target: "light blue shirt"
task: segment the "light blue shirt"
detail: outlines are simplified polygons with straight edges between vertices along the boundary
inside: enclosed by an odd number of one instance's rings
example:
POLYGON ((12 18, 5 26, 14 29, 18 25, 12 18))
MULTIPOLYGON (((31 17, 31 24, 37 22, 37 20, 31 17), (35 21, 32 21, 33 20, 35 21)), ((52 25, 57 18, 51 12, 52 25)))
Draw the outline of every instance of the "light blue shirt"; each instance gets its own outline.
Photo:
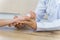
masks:
POLYGON ((59 14, 60 16, 60 0, 39 0, 39 2, 37 6, 36 11, 35 10, 37 17, 37 21, 41 21, 39 20, 44 19, 45 14, 49 15, 48 16, 48 18, 47 19, 51 21, 56 20, 54 19, 59 19, 60 18, 59 14))
POLYGON ((35 13, 36 13, 37 26, 37 31, 41 31, 44 30, 42 31, 49 30, 59 30, 60 28, 60 0, 39 0, 35 13))

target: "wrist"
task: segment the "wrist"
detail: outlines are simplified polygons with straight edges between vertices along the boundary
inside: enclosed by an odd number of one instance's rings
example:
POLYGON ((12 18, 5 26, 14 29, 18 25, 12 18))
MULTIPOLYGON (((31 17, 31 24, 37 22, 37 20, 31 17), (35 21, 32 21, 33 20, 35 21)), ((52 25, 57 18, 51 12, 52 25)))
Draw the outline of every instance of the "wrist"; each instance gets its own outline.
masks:
POLYGON ((37 29, 37 25, 36 22, 35 22, 32 27, 35 31, 37 29))
POLYGON ((37 23, 35 22, 33 22, 29 24, 32 29, 36 30, 37 28, 37 23))

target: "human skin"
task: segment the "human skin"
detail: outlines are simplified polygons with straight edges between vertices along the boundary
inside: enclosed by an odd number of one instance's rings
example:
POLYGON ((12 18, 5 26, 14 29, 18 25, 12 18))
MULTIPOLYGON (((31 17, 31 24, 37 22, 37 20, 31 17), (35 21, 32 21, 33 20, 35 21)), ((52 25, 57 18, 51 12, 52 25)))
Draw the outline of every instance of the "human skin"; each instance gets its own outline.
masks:
POLYGON ((27 25, 35 30, 36 30, 37 25, 35 20, 36 18, 36 16, 34 12, 32 11, 30 11, 30 15, 32 16, 23 16, 21 20, 20 18, 22 17, 17 17, 16 15, 15 19, 17 19, 16 23, 14 23, 15 25, 14 26, 18 29, 23 28, 23 26, 27 25))
POLYGON ((4 19, 0 19, 0 27, 10 24, 14 22, 14 20, 10 20, 4 19))

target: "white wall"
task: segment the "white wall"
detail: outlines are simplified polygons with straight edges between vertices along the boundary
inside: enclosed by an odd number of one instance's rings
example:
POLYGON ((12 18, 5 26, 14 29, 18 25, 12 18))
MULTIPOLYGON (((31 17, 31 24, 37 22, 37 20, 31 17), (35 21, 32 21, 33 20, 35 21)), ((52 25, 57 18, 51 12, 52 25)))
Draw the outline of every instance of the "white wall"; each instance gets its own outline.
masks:
POLYGON ((4 12, 17 13, 25 13, 29 12, 29 11, 34 9, 36 6, 38 0, 0 0, 0 12, 4 12))

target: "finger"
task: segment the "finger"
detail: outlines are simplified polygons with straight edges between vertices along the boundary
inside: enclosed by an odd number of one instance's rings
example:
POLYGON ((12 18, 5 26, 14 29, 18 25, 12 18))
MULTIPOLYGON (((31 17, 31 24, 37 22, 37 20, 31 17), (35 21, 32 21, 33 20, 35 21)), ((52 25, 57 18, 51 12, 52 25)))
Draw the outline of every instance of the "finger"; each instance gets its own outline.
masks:
POLYGON ((14 26, 18 23, 14 22, 16 23, 13 23, 13 27, 14 26))
POLYGON ((22 24, 16 24, 15 26, 17 29, 21 29, 23 27, 22 24))
POLYGON ((19 23, 22 24, 30 24, 32 22, 26 21, 16 21, 18 22, 14 23, 14 25, 19 24, 19 23))
POLYGON ((11 27, 11 24, 8 24, 9 27, 11 27))
POLYGON ((11 24, 7 25, 10 27, 13 25, 11 24))
POLYGON ((31 11, 30 12, 31 18, 36 19, 36 15, 35 12, 31 11))

